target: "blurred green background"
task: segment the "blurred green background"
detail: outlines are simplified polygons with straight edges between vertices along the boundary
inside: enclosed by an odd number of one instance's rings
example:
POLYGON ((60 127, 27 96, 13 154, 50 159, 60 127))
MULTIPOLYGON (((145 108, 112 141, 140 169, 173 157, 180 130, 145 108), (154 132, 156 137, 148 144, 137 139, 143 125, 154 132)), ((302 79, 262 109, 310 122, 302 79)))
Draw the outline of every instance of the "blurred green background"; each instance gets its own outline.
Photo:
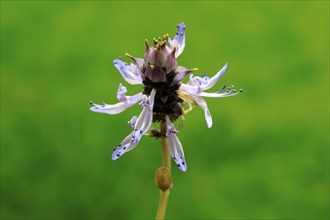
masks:
POLYGON ((140 108, 135 106, 120 114, 114 116, 89 112, 89 101, 115 103, 118 85, 121 81, 128 89, 128 95, 138 93, 142 87, 127 85, 111 62, 126 52, 141 58, 145 50, 144 41, 168 33, 174 37, 177 24, 184 21, 186 25, 186 49, 179 59, 179 64, 188 68, 199 67, 199 74, 205 72, 213 76, 227 61, 230 67, 214 91, 226 84, 244 88, 245 92, 235 97, 219 99, 207 99, 214 121, 213 127, 207 130, 203 112, 199 107, 188 115, 179 136, 184 148, 189 171, 183 173, 173 166, 174 187, 171 193, 167 213, 167 219, 267 219, 329 219, 329 1, 263 1, 155 2, 63 2, 51 1, 47 2, 1 1, 1 219, 151 219, 155 217, 160 192, 153 183, 154 172, 161 164, 160 142, 145 136, 136 149, 115 162, 111 161, 112 150, 131 130, 127 124, 132 115, 139 114, 140 108))

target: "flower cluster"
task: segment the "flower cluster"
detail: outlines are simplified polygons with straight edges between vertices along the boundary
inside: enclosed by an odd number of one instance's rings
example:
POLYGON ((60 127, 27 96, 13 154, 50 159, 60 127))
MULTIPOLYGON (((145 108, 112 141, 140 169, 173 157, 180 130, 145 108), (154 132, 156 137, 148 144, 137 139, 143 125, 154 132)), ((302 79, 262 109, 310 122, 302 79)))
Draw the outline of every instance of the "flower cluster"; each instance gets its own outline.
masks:
POLYGON ((166 135, 168 138, 168 149, 173 159, 181 171, 186 171, 187 167, 181 142, 177 136, 178 132, 175 128, 173 122, 184 114, 184 104, 192 105, 196 104, 202 108, 205 114, 206 123, 209 129, 212 125, 212 117, 208 109, 207 102, 201 97, 226 97, 235 95, 243 91, 242 90, 236 91, 233 86, 230 87, 224 91, 225 87, 217 92, 213 93, 204 92, 216 84, 227 69, 228 65, 226 63, 220 71, 210 78, 204 74, 200 77, 191 75, 187 85, 181 82, 187 75, 197 69, 188 69, 177 64, 177 59, 182 53, 185 47, 185 31, 186 27, 184 23, 180 23, 177 27, 178 28, 174 39, 170 39, 168 34, 158 39, 153 39, 154 46, 150 46, 146 39, 146 49, 144 59, 134 57, 126 53, 127 56, 132 59, 133 63, 129 64, 125 63, 122 59, 115 59, 114 64, 124 79, 130 84, 138 84, 143 85, 144 91, 132 96, 126 96, 127 91, 126 87, 120 84, 117 92, 117 97, 120 102, 112 105, 104 103, 100 105, 91 102, 92 107, 89 109, 95 112, 110 114, 118 114, 135 104, 139 103, 142 109, 140 116, 133 116, 128 123, 133 130, 114 150, 112 157, 113 161, 117 159, 127 152, 135 148, 138 144, 142 136, 148 132, 153 122, 166 122, 166 135))

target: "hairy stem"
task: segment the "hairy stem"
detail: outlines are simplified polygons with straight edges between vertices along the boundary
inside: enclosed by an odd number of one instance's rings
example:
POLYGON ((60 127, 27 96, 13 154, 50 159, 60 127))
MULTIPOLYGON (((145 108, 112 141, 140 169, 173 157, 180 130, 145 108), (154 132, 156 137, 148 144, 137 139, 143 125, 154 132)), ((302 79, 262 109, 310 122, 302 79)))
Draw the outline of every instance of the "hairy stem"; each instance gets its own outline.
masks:
POLYGON ((156 220, 163 220, 165 217, 169 194, 170 194, 170 189, 172 184, 171 173, 170 168, 171 170, 171 164, 170 155, 168 149, 168 141, 166 135, 166 122, 162 121, 160 125, 162 137, 161 137, 162 159, 162 164, 163 166, 159 169, 157 171, 156 178, 156 182, 158 186, 160 189, 160 198, 157 213, 156 220))

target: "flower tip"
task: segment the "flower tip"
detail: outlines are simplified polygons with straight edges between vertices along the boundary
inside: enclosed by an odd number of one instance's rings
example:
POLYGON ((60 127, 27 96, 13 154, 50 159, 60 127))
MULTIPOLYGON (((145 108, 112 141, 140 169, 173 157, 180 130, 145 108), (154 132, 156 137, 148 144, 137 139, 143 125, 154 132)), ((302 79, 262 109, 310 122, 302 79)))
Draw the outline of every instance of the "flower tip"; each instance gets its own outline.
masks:
POLYGON ((119 153, 118 151, 118 147, 114 148, 114 151, 111 158, 112 158, 113 162, 114 161, 121 157, 120 151, 119 153))
POLYGON ((112 154, 112 158, 110 158, 114 161, 117 160, 120 156, 115 155, 117 154, 112 154))
POLYGON ((183 172, 186 172, 187 168, 187 166, 185 162, 182 162, 182 164, 177 164, 178 168, 183 172))
POLYGON ((211 117, 207 116, 206 120, 207 124, 207 128, 211 128, 213 124, 213 121, 211 117))
POLYGON ((190 70, 193 72, 198 71, 198 68, 194 68, 190 70))
POLYGON ((181 28, 186 29, 185 23, 183 22, 182 22, 178 24, 177 27, 177 28, 181 28))

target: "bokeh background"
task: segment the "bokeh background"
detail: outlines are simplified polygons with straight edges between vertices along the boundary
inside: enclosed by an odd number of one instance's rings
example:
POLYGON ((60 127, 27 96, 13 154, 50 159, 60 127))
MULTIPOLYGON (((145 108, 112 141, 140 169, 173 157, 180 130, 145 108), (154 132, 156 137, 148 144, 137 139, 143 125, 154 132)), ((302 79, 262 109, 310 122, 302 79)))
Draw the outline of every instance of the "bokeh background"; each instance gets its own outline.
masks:
POLYGON ((155 217, 159 196, 153 180, 155 170, 161 165, 161 153, 159 141, 145 136, 136 149, 115 162, 111 161, 112 149, 131 131, 126 121, 141 111, 137 105, 116 116, 89 112, 89 101, 115 103, 118 84, 122 81, 131 95, 139 92, 142 87, 127 85, 111 62, 126 52, 141 58, 145 50, 144 41, 168 33, 174 37, 177 24, 184 21, 186 25, 186 49, 179 59, 180 65, 190 68, 199 67, 199 74, 206 73, 213 76, 227 61, 230 67, 214 91, 232 83, 238 88, 244 88, 245 92, 235 97, 219 99, 207 99, 214 121, 213 128, 207 129, 202 110, 197 107, 189 114, 179 135, 185 151, 188 169, 185 174, 173 166, 174 187, 171 192, 167 214, 168 219, 294 219, 329 219, 329 1, 213 1, 113 2, 1 1, 1 219, 151 219, 155 217))

